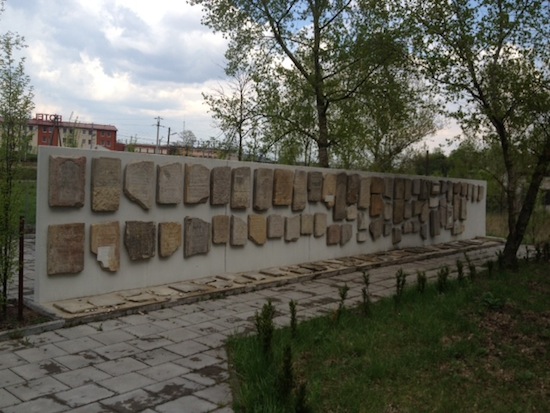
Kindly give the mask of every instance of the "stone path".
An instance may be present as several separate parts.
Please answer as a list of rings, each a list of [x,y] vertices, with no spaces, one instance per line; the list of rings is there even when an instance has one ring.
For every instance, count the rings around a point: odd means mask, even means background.
[[[294,278],[281,285],[264,285],[253,291],[189,303],[172,302],[167,307],[101,320],[97,320],[28,336],[21,339],[0,342],[0,411],[5,413],[20,412],[73,412],[77,413],[124,412],[166,413],[171,412],[231,412],[231,395],[228,382],[227,359],[223,345],[228,336],[252,330],[254,315],[270,297],[277,310],[276,324],[281,326],[289,324],[289,300],[296,300],[298,319],[303,320],[336,310],[339,301],[338,288],[346,283],[350,288],[346,305],[361,302],[362,274],[356,260],[348,258],[349,267],[311,279]],[[412,249],[393,253],[372,262],[369,270],[371,283],[370,291],[374,299],[394,294],[395,274],[401,267],[409,274],[408,283],[414,283],[417,270],[426,271],[429,278],[435,278],[437,270],[444,264],[455,270],[457,258],[464,261],[464,250],[478,267],[490,259],[495,260],[497,251],[502,248],[502,243],[484,239],[436,247],[437,253],[421,256]]]

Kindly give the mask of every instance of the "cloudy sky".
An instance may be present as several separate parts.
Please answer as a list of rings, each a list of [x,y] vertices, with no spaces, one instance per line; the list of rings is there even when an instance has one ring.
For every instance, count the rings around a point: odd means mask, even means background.
[[[25,67],[35,90],[35,113],[62,114],[64,121],[78,117],[78,121],[115,125],[118,129],[118,139],[123,142],[134,136],[141,142],[155,143],[156,138],[156,116],[162,117],[160,135],[165,141],[169,126],[172,132],[181,132],[184,128],[193,131],[200,141],[220,136],[220,131],[215,127],[201,94],[213,91],[223,80],[225,40],[200,24],[201,12],[199,7],[189,5],[183,0],[6,0],[4,13],[0,17],[0,32],[15,31],[24,36],[28,47],[24,52],[26,59]],[[455,127],[440,131],[437,137],[428,139],[428,145],[432,147],[458,132]]]

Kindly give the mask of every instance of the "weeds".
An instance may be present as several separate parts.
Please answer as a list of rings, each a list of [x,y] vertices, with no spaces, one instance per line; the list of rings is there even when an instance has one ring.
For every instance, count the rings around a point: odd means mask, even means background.
[[[279,376],[277,385],[278,385],[279,396],[280,396],[282,400],[287,400],[291,397],[291,393],[294,386],[294,376],[292,364],[292,349],[290,345],[286,345],[284,348],[283,353],[282,367]]]
[[[260,343],[263,351],[264,356],[271,357],[272,349],[272,339],[275,328],[273,321],[275,311],[270,299],[266,304],[264,304],[260,313],[256,311],[255,318],[255,325]]]
[[[345,300],[346,300],[349,289],[349,288],[346,283],[345,285],[341,287],[340,286],[338,290],[340,299],[338,307],[335,313],[335,322],[339,322],[341,315],[345,309]]]
[[[494,261],[492,260],[488,260],[485,264],[487,271],[489,277],[492,277],[494,268]]]
[[[424,271],[417,270],[417,291],[422,294],[425,290],[427,282],[427,279],[426,272]]]
[[[465,253],[464,253],[466,261],[468,266],[469,272],[469,277],[470,281],[473,281],[477,276],[477,270],[475,264],[470,260],[469,256]]]
[[[394,297],[396,304],[399,304],[401,301],[405,287],[406,279],[406,274],[403,269],[399,269],[396,274],[395,276],[396,280],[396,293]]]
[[[296,307],[296,303],[293,299],[289,302],[290,314],[290,323],[291,337],[294,338],[297,336],[297,318]]]
[[[461,260],[459,259],[456,260],[457,275],[457,279],[460,284],[462,284],[463,283],[465,278],[464,275],[464,266]]]
[[[436,283],[437,290],[439,294],[442,294],[446,292],[448,288],[448,280],[450,272],[449,268],[448,266],[444,266],[439,269],[439,270],[437,274],[437,285]]]
[[[371,313],[370,304],[371,304],[369,292],[370,279],[370,275],[367,271],[363,271],[363,279],[364,285],[361,291],[362,291],[362,303],[363,313],[368,317]]]

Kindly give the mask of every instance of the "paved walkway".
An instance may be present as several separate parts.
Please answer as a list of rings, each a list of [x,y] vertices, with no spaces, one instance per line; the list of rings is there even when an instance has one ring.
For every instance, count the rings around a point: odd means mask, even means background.
[[[187,304],[174,303],[171,307],[96,321],[28,336],[19,339],[0,342],[0,411],[5,413],[58,412],[90,413],[109,412],[180,413],[231,412],[231,395],[228,382],[227,359],[223,345],[229,335],[252,330],[254,314],[271,298],[277,310],[276,324],[281,326],[289,324],[289,300],[298,302],[297,313],[300,321],[336,310],[339,301],[338,288],[346,283],[350,287],[346,304],[350,305],[361,302],[362,272],[352,266],[314,279],[289,281],[284,285],[274,285],[253,291]],[[422,256],[426,259],[416,260],[414,250],[395,252],[390,260],[379,260],[370,266],[370,292],[374,299],[394,294],[395,274],[401,267],[409,274],[408,283],[414,283],[417,270],[426,271],[428,277],[433,279],[444,264],[455,270],[457,258],[464,262],[464,251],[468,250],[468,257],[478,266],[496,258],[496,252],[503,247],[499,242],[485,239],[470,242],[449,244],[435,249],[441,253]]]

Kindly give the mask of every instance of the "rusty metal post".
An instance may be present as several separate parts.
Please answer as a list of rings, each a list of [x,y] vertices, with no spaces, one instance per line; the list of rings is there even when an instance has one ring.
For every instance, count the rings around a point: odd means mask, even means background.
[[[19,262],[18,297],[18,320],[23,322],[23,310],[24,272],[24,225],[25,221],[23,216],[20,216],[19,227]]]

